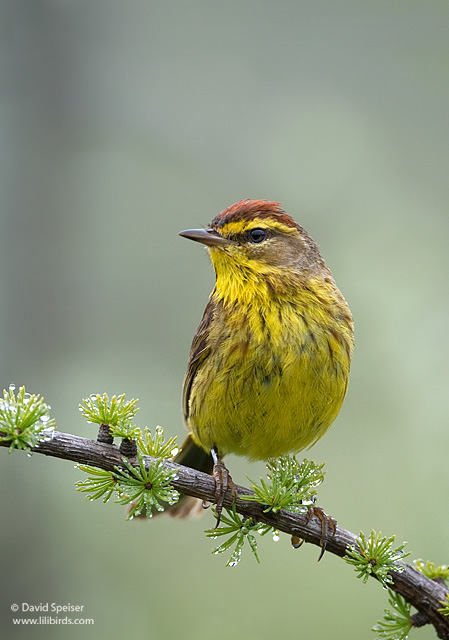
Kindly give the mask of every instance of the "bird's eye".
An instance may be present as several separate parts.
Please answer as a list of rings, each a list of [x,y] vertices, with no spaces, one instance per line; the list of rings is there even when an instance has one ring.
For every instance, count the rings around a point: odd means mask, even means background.
[[[264,241],[266,239],[267,235],[265,230],[260,228],[254,228],[256,229],[252,229],[249,233],[249,240],[253,243],[260,243]]]

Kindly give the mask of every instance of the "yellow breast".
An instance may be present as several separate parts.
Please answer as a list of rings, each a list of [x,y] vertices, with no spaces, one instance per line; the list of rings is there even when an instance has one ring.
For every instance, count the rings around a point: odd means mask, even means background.
[[[344,300],[330,277],[289,285],[287,290],[277,292],[265,274],[263,282],[245,280],[241,290],[230,291],[229,286],[223,287],[219,277],[211,299],[213,303],[213,316],[208,327],[206,355],[196,373],[190,390],[188,424],[195,441],[208,451],[215,446],[221,454],[234,453],[253,459],[265,459],[299,451],[313,444],[323,436],[338,414],[346,392],[353,345],[352,317]],[[232,281],[227,273],[226,284]]]

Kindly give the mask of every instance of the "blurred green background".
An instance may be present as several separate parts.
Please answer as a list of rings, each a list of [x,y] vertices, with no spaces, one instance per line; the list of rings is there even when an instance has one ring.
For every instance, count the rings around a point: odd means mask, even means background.
[[[318,0],[238,1],[3,0],[0,5],[0,262],[1,385],[13,382],[46,397],[60,430],[94,438],[94,430],[82,420],[77,408],[81,397],[105,391],[140,398],[139,426],[163,424],[168,435],[184,436],[179,397],[190,344],[213,283],[213,273],[203,249],[176,236],[179,230],[207,224],[221,209],[244,197],[277,200],[315,237],[355,316],[357,344],[347,401],[332,430],[308,455],[327,464],[328,474],[318,502],[346,528],[356,532],[375,529],[409,542],[410,557],[430,559],[439,564],[449,561],[447,390],[448,386],[449,148],[449,8],[447,2]],[[150,522],[126,522],[120,505],[89,503],[73,486],[83,475],[71,463],[1,450],[1,624],[9,638],[97,638],[204,639],[296,637],[357,639],[375,637],[369,629],[382,615],[387,595],[375,582],[363,585],[349,566],[329,554],[317,565],[318,548],[306,546],[293,552],[288,539],[260,541],[261,566],[249,554],[236,569],[225,568],[226,557],[210,555],[215,541],[206,540],[202,530],[214,524],[209,511],[199,520],[178,522],[162,517]],[[81,604],[95,627],[12,627],[10,605],[15,602]],[[262,474],[264,467],[231,457],[227,462],[237,482]],[[422,639],[435,637],[430,628],[411,634]]]

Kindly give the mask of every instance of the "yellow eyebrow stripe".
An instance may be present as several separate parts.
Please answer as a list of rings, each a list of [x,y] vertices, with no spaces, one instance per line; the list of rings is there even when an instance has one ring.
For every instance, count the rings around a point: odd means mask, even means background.
[[[270,229],[276,229],[285,234],[292,235],[297,234],[297,229],[286,225],[271,218],[255,218],[251,220],[241,220],[224,224],[220,231],[225,235],[237,235],[249,229],[257,228]]]

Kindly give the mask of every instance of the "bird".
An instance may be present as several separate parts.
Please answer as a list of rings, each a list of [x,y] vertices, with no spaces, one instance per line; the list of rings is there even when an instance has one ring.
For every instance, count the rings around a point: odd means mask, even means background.
[[[214,475],[216,482],[216,511],[218,524],[226,491],[235,487],[222,459],[231,453],[252,460],[264,460],[297,453],[314,445],[327,431],[340,411],[347,389],[354,344],[354,330],[352,314],[315,242],[302,226],[283,210],[279,202],[245,199],[230,206],[217,215],[207,228],[182,230],[180,236],[205,245],[215,271],[216,282],[191,346],[183,388],[183,416],[189,433],[175,458],[176,462]],[[170,509],[172,515],[183,517],[195,513],[200,500],[190,497]]]

